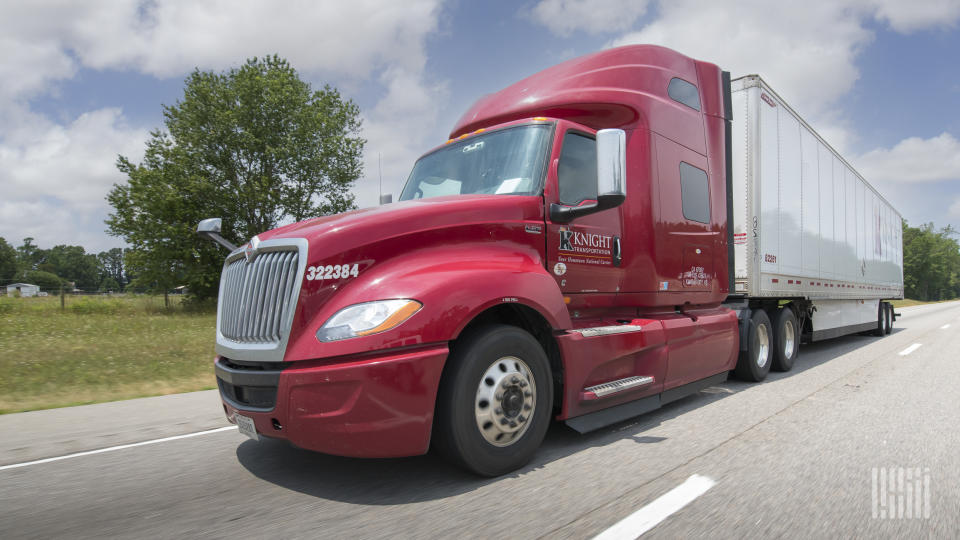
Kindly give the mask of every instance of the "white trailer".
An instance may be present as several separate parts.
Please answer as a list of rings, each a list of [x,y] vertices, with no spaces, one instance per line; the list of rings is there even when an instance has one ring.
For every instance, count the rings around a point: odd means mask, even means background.
[[[731,81],[732,129],[732,189],[734,224],[735,294],[744,296],[755,306],[793,302],[805,339],[816,340],[867,330],[888,334],[894,316],[891,305],[883,300],[903,297],[901,216],[871,185],[756,74]]]

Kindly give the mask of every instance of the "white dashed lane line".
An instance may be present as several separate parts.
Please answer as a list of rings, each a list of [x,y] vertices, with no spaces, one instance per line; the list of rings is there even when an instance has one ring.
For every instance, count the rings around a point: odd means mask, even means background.
[[[948,323],[940,327],[940,329],[948,329],[951,325]]]
[[[914,343],[899,353],[899,355],[904,356],[908,355],[915,351],[922,346],[922,344],[916,343]]]
[[[681,484],[596,536],[593,540],[634,540],[700,496],[715,485],[715,481],[705,476],[693,475]]]
[[[52,462],[85,456],[142,446],[199,436],[209,434],[231,430],[237,430],[236,426],[231,425],[224,427],[208,430],[163,438],[121,445],[59,456],[37,460],[6,465],[0,466],[0,471]]]

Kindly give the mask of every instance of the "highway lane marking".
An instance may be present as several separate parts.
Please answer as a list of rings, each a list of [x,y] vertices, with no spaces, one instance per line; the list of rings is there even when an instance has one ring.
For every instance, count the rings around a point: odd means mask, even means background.
[[[47,458],[31,461],[0,466],[0,471],[52,462],[79,457],[109,452],[119,450],[182,439],[231,430],[237,430],[236,426],[231,425],[224,427],[180,435],[110,447]]]
[[[950,326],[950,324],[948,323],[940,327],[940,329],[948,329]]]
[[[684,482],[645,506],[596,536],[593,540],[634,540],[700,496],[716,484],[711,478],[694,474]]]
[[[904,356],[911,354],[913,352],[922,346],[922,344],[916,343],[914,343],[899,353],[899,355]]]

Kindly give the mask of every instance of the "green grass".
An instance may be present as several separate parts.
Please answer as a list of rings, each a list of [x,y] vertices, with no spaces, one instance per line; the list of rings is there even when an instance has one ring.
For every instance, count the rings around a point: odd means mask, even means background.
[[[912,299],[903,299],[901,300],[892,300],[891,302],[895,308],[907,307],[911,306],[938,303],[950,301],[954,300],[930,301],[924,301]]]
[[[108,297],[66,297],[66,310],[61,310],[59,297],[35,298],[0,298],[0,413],[6,413],[215,388],[212,364],[215,334],[215,314],[210,308],[195,310],[173,298],[170,308],[165,308],[163,297],[131,296]]]

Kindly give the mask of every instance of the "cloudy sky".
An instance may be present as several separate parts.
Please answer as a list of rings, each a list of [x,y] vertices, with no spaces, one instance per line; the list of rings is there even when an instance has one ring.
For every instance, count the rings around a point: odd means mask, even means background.
[[[0,235],[16,246],[29,235],[44,249],[57,244],[79,244],[94,252],[124,244],[103,232],[109,208],[104,199],[112,184],[125,181],[114,166],[118,153],[139,162],[149,130],[162,127],[161,104],[172,104],[181,96],[184,77],[195,68],[221,70],[238,65],[249,57],[276,53],[287,58],[312,84],[330,83],[361,106],[367,143],[366,170],[355,189],[360,206],[376,204],[378,189],[378,156],[382,157],[383,192],[398,193],[413,161],[424,151],[444,141],[455,120],[477,98],[560,61],[608,47],[634,43],[656,43],[717,64],[735,75],[759,73],[913,223],[960,224],[960,0],[817,0],[775,2],[768,0],[541,0],[489,2],[415,0],[283,1],[102,0],[93,2],[35,0],[0,4]]]

